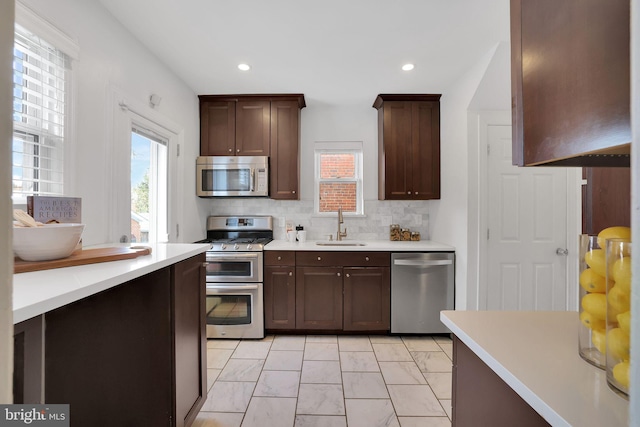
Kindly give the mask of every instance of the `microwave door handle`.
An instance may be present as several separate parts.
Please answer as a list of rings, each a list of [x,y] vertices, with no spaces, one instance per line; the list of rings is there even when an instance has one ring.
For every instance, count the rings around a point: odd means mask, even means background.
[[[253,168],[251,168],[251,186],[250,191],[253,192],[255,191],[255,169]]]

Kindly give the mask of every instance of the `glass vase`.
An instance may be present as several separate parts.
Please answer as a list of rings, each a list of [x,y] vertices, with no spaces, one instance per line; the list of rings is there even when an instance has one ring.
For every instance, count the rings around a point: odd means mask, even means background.
[[[579,313],[580,319],[579,332],[579,354],[586,361],[599,368],[604,369],[606,365],[606,347],[605,343],[606,335],[606,266],[605,251],[599,246],[597,236],[584,234],[580,236],[579,262],[580,280],[579,293]]]

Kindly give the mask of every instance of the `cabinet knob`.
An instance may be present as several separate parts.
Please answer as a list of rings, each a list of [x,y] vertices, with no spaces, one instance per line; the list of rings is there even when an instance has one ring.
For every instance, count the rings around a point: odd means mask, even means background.
[[[414,192],[415,195],[418,195],[418,192]]]
[[[228,151],[231,152],[232,152],[232,148],[229,148]]]
[[[289,275],[289,276],[293,276],[293,274],[290,270]]]
[[[319,255],[317,258],[318,261],[321,261],[321,257]]]
[[[406,194],[411,195],[411,192],[410,191]]]
[[[338,277],[341,277],[341,273],[339,271],[337,274]]]
[[[365,261],[370,261],[370,259],[367,255],[365,258]]]
[[[239,154],[240,150],[241,149],[236,149],[236,153],[237,151]]]
[[[207,268],[208,264],[210,263],[208,262],[203,262],[202,265],[203,268]]]
[[[277,258],[278,261],[282,260],[282,258],[283,257],[279,256]]]
[[[294,190],[292,190],[292,194],[296,194],[296,191]]]
[[[347,272],[346,277],[349,278],[350,276],[349,272],[348,274]]]

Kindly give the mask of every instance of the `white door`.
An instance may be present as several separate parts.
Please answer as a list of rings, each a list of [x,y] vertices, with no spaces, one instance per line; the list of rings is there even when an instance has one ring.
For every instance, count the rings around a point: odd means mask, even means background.
[[[512,165],[511,146],[511,126],[488,126],[487,175],[487,253],[485,307],[479,307],[491,310],[568,310],[567,291],[567,255],[563,252],[567,247],[567,189],[568,169],[560,167],[517,167]]]

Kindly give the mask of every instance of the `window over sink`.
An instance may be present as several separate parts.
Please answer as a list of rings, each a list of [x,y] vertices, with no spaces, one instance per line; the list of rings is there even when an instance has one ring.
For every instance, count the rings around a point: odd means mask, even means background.
[[[344,214],[363,215],[362,142],[316,142],[314,151],[315,163],[315,214],[325,214],[337,212],[340,207]]]

